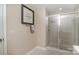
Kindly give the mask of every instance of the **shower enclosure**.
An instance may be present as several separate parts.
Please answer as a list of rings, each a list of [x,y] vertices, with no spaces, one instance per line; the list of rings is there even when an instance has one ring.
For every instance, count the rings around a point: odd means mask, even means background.
[[[72,51],[73,50],[72,46],[73,48],[73,45],[78,45],[79,41],[78,38],[79,40],[79,35],[78,37],[79,33],[79,13],[77,12],[73,13],[63,14],[52,15],[48,17],[48,35],[47,33],[48,37],[47,42],[47,46],[52,47],[53,47],[65,50]]]
[[[1,55],[7,54],[7,47],[6,34],[6,5],[4,4],[0,4],[0,55]]]

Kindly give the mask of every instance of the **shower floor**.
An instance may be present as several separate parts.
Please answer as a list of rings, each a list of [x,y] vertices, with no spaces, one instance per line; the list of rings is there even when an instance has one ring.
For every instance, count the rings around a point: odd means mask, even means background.
[[[37,47],[35,48],[31,51],[28,53],[26,54],[29,55],[73,55],[73,53],[68,51],[58,49],[49,47],[45,48]]]

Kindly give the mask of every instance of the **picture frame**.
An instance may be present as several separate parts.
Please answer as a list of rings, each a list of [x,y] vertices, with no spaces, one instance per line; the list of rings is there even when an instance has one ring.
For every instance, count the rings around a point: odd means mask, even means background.
[[[21,4],[21,23],[24,24],[34,25],[34,10],[30,9],[30,8],[23,4]]]

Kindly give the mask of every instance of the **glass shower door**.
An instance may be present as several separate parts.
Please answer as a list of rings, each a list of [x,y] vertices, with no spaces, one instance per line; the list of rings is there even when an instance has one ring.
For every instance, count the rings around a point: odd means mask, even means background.
[[[73,43],[74,37],[74,25],[75,21],[74,18],[74,14],[68,14],[66,15],[61,15],[60,19],[60,23],[59,34],[60,45],[60,49],[68,50],[72,50]]]
[[[49,19],[48,22],[48,38],[49,36],[48,42],[48,46],[58,48],[58,15],[53,15],[55,16],[51,16],[47,19]]]
[[[0,55],[3,55],[4,51],[4,46],[3,33],[3,5],[0,4]]]
[[[79,12],[76,12],[75,15],[75,36],[74,45],[79,45]]]

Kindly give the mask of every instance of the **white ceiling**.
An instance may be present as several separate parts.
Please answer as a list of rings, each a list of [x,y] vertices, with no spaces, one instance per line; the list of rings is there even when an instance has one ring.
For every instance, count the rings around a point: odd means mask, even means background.
[[[62,8],[62,11],[60,11],[65,13],[68,12],[73,12],[76,5],[77,4],[45,4],[47,12],[50,13],[59,13],[60,12],[59,8]]]

